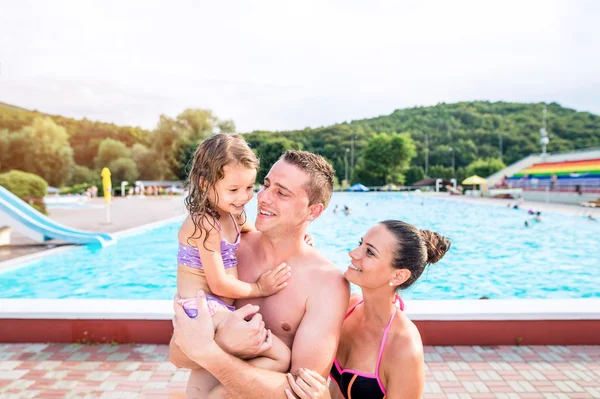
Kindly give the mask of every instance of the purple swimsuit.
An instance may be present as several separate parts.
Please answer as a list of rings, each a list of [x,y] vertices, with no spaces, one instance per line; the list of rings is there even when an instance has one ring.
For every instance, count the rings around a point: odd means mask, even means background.
[[[239,246],[241,236],[238,225],[233,216],[230,214],[237,231],[237,238],[234,244],[230,243],[223,238],[220,243],[221,253],[225,269],[236,267],[238,263],[235,254]],[[182,265],[202,270],[203,268],[199,252],[196,246],[185,245],[179,242],[177,258],[178,263]],[[235,307],[229,305],[220,299],[211,295],[206,295],[207,303],[212,316],[220,307],[224,307],[231,311],[235,311]],[[192,318],[197,317],[196,298],[189,298],[187,299],[181,299],[179,302],[184,308],[187,314]],[[220,228],[220,223],[215,219]]]

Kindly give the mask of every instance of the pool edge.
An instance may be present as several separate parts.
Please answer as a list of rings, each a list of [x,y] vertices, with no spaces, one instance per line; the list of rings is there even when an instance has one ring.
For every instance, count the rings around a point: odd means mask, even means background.
[[[600,299],[576,299],[560,300],[551,299],[547,300],[515,300],[407,301],[407,314],[420,330],[424,345],[600,345]],[[0,331],[0,343],[47,342],[112,343],[136,343],[165,344],[169,342],[172,332],[172,302],[167,300],[32,300],[0,299],[0,323],[4,326]]]

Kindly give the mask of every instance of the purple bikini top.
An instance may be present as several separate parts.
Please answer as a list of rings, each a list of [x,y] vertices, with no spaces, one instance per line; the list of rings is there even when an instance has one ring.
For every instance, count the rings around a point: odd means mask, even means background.
[[[230,243],[223,238],[220,243],[221,253],[224,266],[226,268],[236,267],[238,263],[235,254],[239,246],[240,240],[240,230],[232,214],[231,216],[237,231],[237,237],[235,243]],[[203,269],[203,268],[199,252],[197,248],[198,247],[186,245],[179,243],[178,249],[177,260],[179,264],[198,269]],[[220,223],[215,219],[218,223],[220,229]]]

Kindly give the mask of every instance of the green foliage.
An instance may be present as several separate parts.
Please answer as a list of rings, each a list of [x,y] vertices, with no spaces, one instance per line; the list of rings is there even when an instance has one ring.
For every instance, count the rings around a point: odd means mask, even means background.
[[[361,182],[366,185],[382,185],[390,183],[397,183],[402,184],[404,181],[403,171],[408,165],[415,154],[415,146],[410,135],[393,133],[389,134],[381,133],[373,136],[368,142],[367,146],[361,153],[361,160],[357,166],[355,172],[356,180]]]
[[[111,179],[113,187],[119,186],[122,181],[134,182],[134,181],[138,180],[139,174],[137,167],[135,163],[132,159],[128,158],[120,158],[111,162],[108,167],[111,172]]]
[[[164,115],[160,116],[159,123],[151,135],[152,150],[156,156],[155,161],[158,166],[157,170],[159,175],[154,177],[159,180],[179,178],[183,179],[186,169],[187,156],[190,147],[198,144],[216,132],[221,127],[225,129],[232,129],[231,133],[235,132],[235,126],[232,121],[223,121],[218,119],[211,110],[203,109],[186,109],[174,119]]]
[[[446,167],[442,165],[433,165],[429,167],[429,176],[432,178],[438,179],[439,178],[448,180],[454,178],[454,172],[452,168],[453,167]]]
[[[542,123],[542,113],[545,103],[525,104],[498,102],[463,102],[453,104],[440,104],[430,107],[417,107],[398,110],[389,115],[355,121],[322,128],[275,132],[260,131],[247,134],[246,138],[253,143],[282,137],[301,145],[303,149],[321,154],[331,161],[340,180],[344,178],[344,160],[347,150],[354,142],[356,169],[361,163],[360,157],[370,138],[377,133],[408,132],[413,139],[416,149],[416,154],[410,165],[425,167],[426,135],[429,142],[429,165],[452,166],[451,146],[454,150],[456,177],[460,179],[459,171],[465,172],[465,168],[478,158],[500,158],[500,140],[502,140],[502,160],[508,165],[532,153],[539,153],[541,149],[539,143],[539,129]],[[578,112],[550,102],[547,106],[548,127],[551,137],[548,150],[553,152],[600,146],[600,117],[586,112]],[[348,154],[350,176],[352,157]],[[354,175],[352,182],[358,182],[358,178]]]
[[[131,150],[123,143],[119,141],[109,138],[102,140],[99,146],[98,150],[98,154],[94,162],[97,169],[101,169],[108,166],[112,162],[118,159],[123,158],[129,158],[131,155]]]
[[[94,183],[98,184],[101,179],[100,173],[89,169],[86,166],[74,165],[72,171],[71,175],[67,183],[68,186],[70,186],[87,183],[85,184],[91,185]]]
[[[477,175],[481,177],[487,177],[500,170],[505,168],[506,166],[500,159],[488,158],[483,159],[478,159],[473,162],[466,167],[466,173],[468,176]]]
[[[291,140],[281,137],[276,137],[265,140],[250,142],[250,144],[260,160],[260,168],[257,177],[257,182],[262,182],[273,164],[279,159],[283,152],[290,149],[300,149],[298,143],[295,143]]]
[[[84,194],[87,190],[87,189],[93,185],[94,184],[85,183],[81,183],[79,184],[75,184],[71,186],[61,187],[60,193],[61,195],[68,194]],[[100,184],[96,184],[97,187]]]
[[[420,166],[411,166],[406,170],[405,175],[405,185],[409,186],[425,178],[425,174],[424,169]]]
[[[43,199],[47,192],[48,183],[41,177],[34,174],[16,170],[13,170],[9,172],[0,174],[0,186],[4,187],[42,213],[47,213]]]
[[[73,165],[73,152],[68,141],[68,136],[64,128],[57,125],[51,118],[36,118],[30,126],[26,126],[19,131],[4,135],[1,141],[0,166],[2,171],[14,169],[32,173],[42,177],[51,185],[58,186],[68,179]]]
[[[498,102],[463,102],[397,110],[388,115],[325,127],[277,132],[257,131],[244,135],[262,160],[259,179],[263,178],[272,164],[286,148],[298,148],[322,154],[334,167],[338,181],[344,180],[346,165],[351,182],[384,181],[401,182],[406,173],[407,182],[413,179],[407,166],[425,167],[426,136],[428,140],[430,173],[436,165],[445,168],[438,171],[446,177],[454,156],[457,180],[467,175],[466,168],[478,159],[500,158],[500,139],[502,143],[502,161],[510,164],[532,153],[540,152],[539,137],[543,107],[547,105],[547,124],[551,136],[548,151],[552,152],[600,146],[600,117],[586,112],[577,112],[554,103],[525,104]],[[235,132],[234,121],[218,119],[210,110],[187,109],[175,117],[161,116],[156,128],[151,132],[138,128],[48,115],[0,103],[0,172],[16,169],[30,171],[45,177],[53,186],[68,181],[68,175],[74,160],[77,165],[94,169],[96,157],[107,165],[118,158],[132,158],[136,164],[141,179],[184,179],[187,172],[186,167],[199,143],[217,131]],[[411,136],[416,154],[409,164],[389,171],[396,154],[379,155],[384,171],[372,163],[376,156],[373,152],[371,160],[363,160],[368,141],[378,133],[390,134],[394,132],[406,132]],[[40,144],[31,139],[40,132],[60,130],[61,125],[67,133],[68,144],[63,139],[48,141]],[[109,156],[99,155],[100,144],[109,138],[123,144],[120,148],[131,149],[130,154],[119,152]],[[38,122],[50,118],[55,125]]]
[[[131,150],[131,158],[135,163],[139,172],[139,179],[144,180],[155,180],[162,174],[159,168],[159,164],[156,160],[156,153],[143,144],[134,144]]]

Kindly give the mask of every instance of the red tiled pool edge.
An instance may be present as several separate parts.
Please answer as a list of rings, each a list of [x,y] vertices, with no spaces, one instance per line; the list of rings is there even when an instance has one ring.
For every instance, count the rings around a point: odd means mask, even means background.
[[[0,323],[4,326],[0,330],[0,343],[45,343],[49,342],[66,343],[117,343],[122,344],[129,343],[152,344],[168,344],[172,334],[172,324],[170,320],[93,320],[45,319],[2,319]]]
[[[416,320],[416,324],[426,345],[446,346],[467,345],[471,346],[510,345],[600,345],[600,320],[462,320],[458,321],[446,320]],[[110,320],[32,319],[1,319],[0,343],[45,343],[50,342],[73,343],[77,342],[88,343],[116,343],[165,344],[169,342],[172,332],[171,320],[134,320],[114,319]]]
[[[465,320],[457,321],[421,320],[415,322],[420,332],[424,345],[447,346],[466,345],[471,346],[508,345],[600,345],[600,320],[497,320],[489,321]]]

